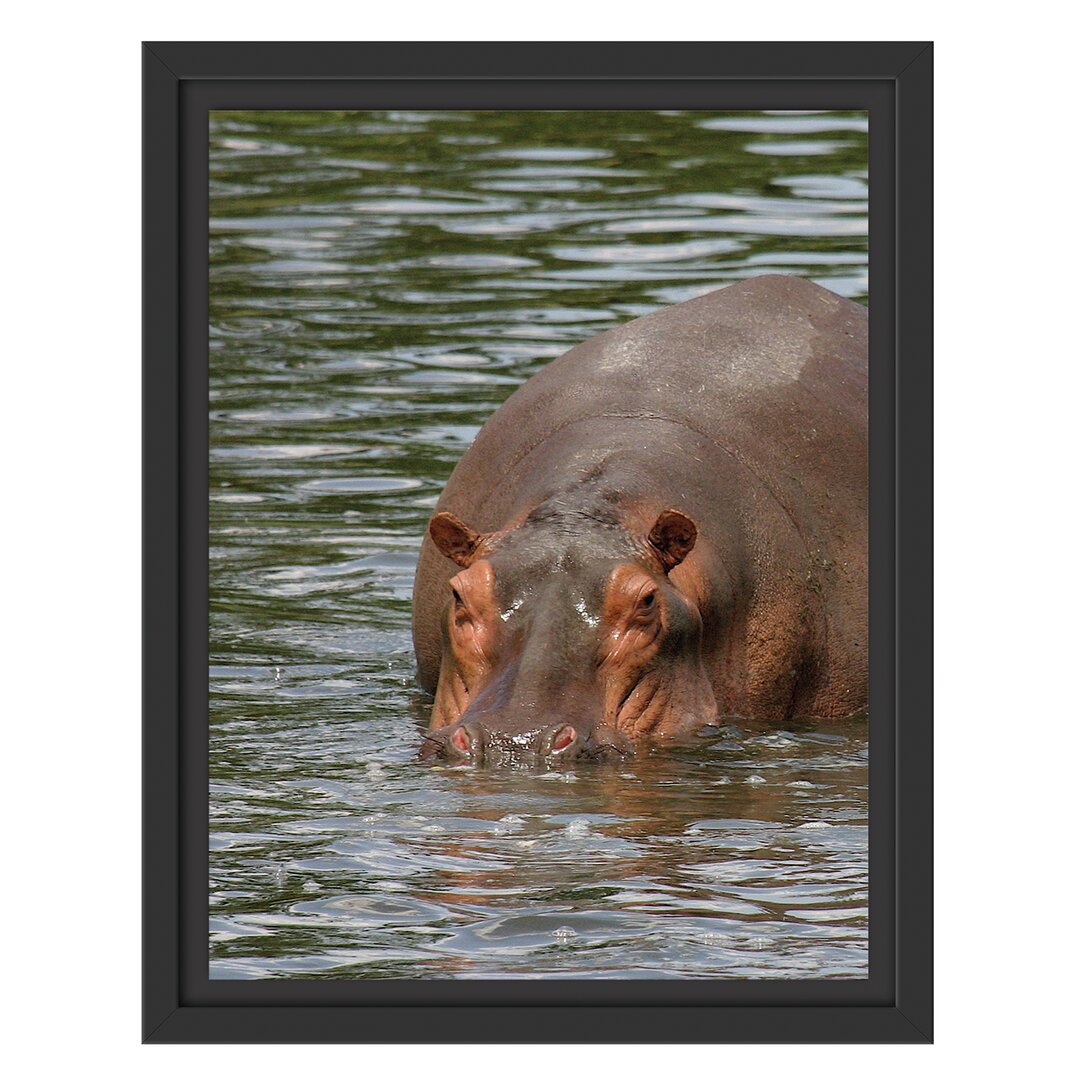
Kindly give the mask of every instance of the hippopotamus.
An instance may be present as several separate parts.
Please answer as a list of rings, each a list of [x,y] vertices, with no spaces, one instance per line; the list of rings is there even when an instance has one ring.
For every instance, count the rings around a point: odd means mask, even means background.
[[[472,763],[529,760],[551,763],[629,753],[737,716],[767,724],[858,716],[867,708],[867,314],[865,308],[805,279],[768,274],[642,316],[579,344],[528,380],[490,417],[454,470],[436,506],[421,549],[414,587],[413,632],[420,684],[435,697],[423,753]]]

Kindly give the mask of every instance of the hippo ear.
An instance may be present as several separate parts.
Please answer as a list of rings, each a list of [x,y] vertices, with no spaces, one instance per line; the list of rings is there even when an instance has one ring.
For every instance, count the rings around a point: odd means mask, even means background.
[[[697,537],[697,529],[695,523],[687,516],[678,511],[669,509],[660,514],[649,534],[648,541],[655,550],[664,567],[666,573],[683,561],[693,548]]]
[[[452,513],[440,512],[434,516],[429,524],[429,534],[440,552],[463,567],[468,567],[475,558],[478,547],[486,537],[470,528]]]

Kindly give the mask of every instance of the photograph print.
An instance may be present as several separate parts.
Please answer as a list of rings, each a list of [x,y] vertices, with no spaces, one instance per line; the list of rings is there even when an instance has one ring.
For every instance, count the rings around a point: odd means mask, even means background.
[[[868,968],[867,316],[868,113],[817,111],[212,111],[209,116],[209,652],[209,978],[217,980],[526,979],[867,980]]]

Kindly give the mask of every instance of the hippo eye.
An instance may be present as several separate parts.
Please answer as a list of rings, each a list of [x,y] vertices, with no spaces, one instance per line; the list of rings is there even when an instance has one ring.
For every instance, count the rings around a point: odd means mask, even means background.
[[[655,592],[651,592],[639,598],[634,614],[637,620],[651,622],[653,614],[657,610],[656,597]]]
[[[463,601],[460,594],[456,588],[452,588],[452,595],[454,604],[459,607],[463,605]]]

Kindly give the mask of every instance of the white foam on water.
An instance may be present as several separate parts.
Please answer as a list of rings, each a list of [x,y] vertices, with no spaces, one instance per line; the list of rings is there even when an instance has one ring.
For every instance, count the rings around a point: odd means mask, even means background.
[[[519,815],[509,813],[495,823],[493,830],[496,835],[507,835],[517,830],[520,826],[524,824],[524,818]]]

